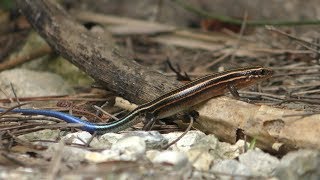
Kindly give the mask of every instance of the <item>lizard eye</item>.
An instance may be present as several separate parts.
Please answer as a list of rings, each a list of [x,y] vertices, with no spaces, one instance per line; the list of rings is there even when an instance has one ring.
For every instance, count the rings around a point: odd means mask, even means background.
[[[267,73],[268,72],[264,69],[263,68],[260,72],[261,75],[266,75]]]
[[[273,71],[268,69],[263,69],[260,71],[260,75],[266,76],[274,74],[273,73]]]

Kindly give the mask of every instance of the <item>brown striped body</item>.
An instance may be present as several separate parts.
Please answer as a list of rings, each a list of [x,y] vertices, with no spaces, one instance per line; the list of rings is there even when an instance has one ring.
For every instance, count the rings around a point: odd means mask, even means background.
[[[148,103],[143,104],[136,109],[141,112],[147,112],[153,114],[154,117],[158,119],[168,117],[182,111],[188,110],[193,106],[212,98],[218,96],[222,95],[228,91],[228,85],[231,85],[239,89],[249,86],[269,77],[273,74],[272,70],[261,67],[251,67],[249,68],[241,68],[243,69],[232,70],[205,76],[197,79],[178,88]]]
[[[238,89],[249,86],[272,76],[273,71],[269,69],[261,67],[251,67],[249,68],[245,68],[227,71],[210,75],[199,78],[176,89],[159,97],[154,100],[139,106],[124,117],[116,121],[100,124],[92,123],[76,120],[85,125],[86,130],[95,131],[99,133],[112,132],[117,132],[128,128],[140,122],[136,116],[143,114],[151,114],[156,119],[161,119],[189,109],[193,106],[205,101],[211,98],[222,95],[228,91],[228,86],[231,85]]]

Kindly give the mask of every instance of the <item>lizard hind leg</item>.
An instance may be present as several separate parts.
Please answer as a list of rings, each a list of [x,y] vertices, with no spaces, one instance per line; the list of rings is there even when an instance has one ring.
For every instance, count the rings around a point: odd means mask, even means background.
[[[154,115],[155,114],[149,113],[147,112],[145,117],[145,121],[144,125],[142,129],[146,131],[148,131],[152,128],[156,121],[156,119]]]

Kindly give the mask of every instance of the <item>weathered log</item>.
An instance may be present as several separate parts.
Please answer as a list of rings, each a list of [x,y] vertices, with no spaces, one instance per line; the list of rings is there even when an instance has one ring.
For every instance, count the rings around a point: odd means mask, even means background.
[[[48,43],[55,51],[85,72],[102,85],[107,88],[117,93],[121,96],[131,101],[139,104],[155,98],[161,94],[170,90],[177,86],[179,83],[169,79],[165,76],[155,71],[137,64],[132,58],[127,56],[125,52],[112,44],[112,40],[106,37],[102,38],[91,33],[73,19],[69,14],[65,12],[63,8],[53,1],[41,0],[30,1],[24,0],[16,0],[18,7],[35,29]]]

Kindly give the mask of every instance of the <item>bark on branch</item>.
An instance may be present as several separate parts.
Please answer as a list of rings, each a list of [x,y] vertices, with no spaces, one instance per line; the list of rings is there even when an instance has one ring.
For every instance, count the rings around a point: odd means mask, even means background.
[[[21,11],[27,18],[34,28],[48,43],[55,51],[85,72],[102,85],[111,90],[117,93],[121,96],[131,101],[139,104],[152,99],[176,87],[179,83],[171,80],[159,73],[150,69],[141,66],[133,61],[133,59],[125,55],[126,53],[120,49],[112,45],[112,39],[100,38],[89,32],[81,25],[76,22],[65,12],[63,8],[53,1],[49,0],[36,0],[32,1],[24,0],[16,0],[18,6]]]

